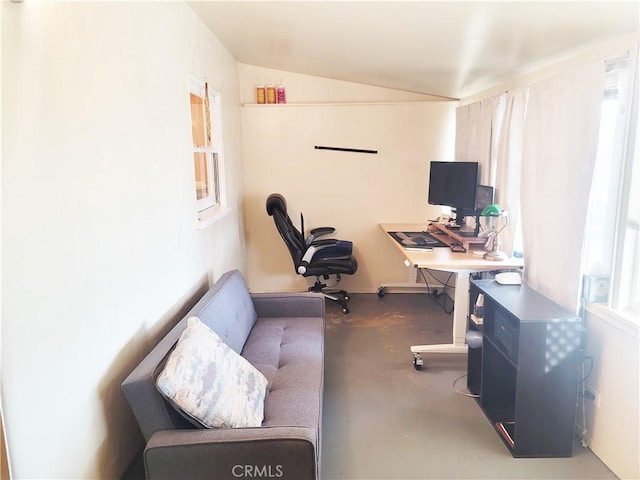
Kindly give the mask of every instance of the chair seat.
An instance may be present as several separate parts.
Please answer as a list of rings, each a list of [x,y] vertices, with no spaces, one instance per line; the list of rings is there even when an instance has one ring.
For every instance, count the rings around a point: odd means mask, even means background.
[[[314,258],[307,268],[307,271],[304,275],[305,277],[310,276],[316,276],[334,273],[346,274],[350,275],[355,273],[357,269],[357,260],[353,255],[348,257],[328,258],[322,258],[318,259]]]
[[[350,241],[338,240],[336,245],[331,246],[320,249],[314,256],[313,259],[328,258],[348,258],[352,256],[353,243]]]

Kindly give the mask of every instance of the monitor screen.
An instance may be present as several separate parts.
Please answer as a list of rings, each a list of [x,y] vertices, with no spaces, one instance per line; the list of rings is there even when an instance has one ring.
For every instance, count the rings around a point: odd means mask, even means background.
[[[478,174],[478,162],[453,162],[431,161],[430,168],[428,204],[447,206],[461,210],[475,210],[476,206],[476,190]]]
[[[484,185],[477,185],[476,190],[476,203],[475,208],[476,212],[482,211],[485,207],[494,203],[494,191],[493,187]]]

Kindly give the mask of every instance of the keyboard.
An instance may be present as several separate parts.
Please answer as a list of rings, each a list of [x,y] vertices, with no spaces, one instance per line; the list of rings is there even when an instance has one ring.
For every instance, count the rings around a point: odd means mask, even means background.
[[[448,246],[431,234],[426,232],[389,232],[389,234],[405,248],[422,248],[443,247]]]

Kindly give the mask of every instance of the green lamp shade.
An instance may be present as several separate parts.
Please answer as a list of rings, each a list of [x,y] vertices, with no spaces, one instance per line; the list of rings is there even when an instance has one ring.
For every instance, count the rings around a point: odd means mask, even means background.
[[[487,206],[481,211],[480,216],[493,216],[493,217],[502,215],[503,211],[501,207],[497,204],[492,204]]]

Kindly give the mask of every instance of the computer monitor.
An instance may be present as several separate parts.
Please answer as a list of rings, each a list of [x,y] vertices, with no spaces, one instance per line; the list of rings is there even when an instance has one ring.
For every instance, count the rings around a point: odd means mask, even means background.
[[[478,172],[479,168],[478,162],[455,162],[431,161],[430,167],[428,203],[434,205],[448,206],[456,210],[456,223],[461,227],[464,215],[474,215],[476,208],[476,199]]]
[[[474,211],[481,212],[485,207],[494,203],[494,188],[490,186],[484,185],[477,185],[476,190],[476,198]]]
[[[482,185],[477,185],[476,190],[476,197],[475,206],[473,214],[475,218],[475,227],[473,232],[473,236],[477,237],[479,235],[480,223],[480,214],[485,207],[494,203],[494,188],[490,186]],[[470,213],[466,213],[467,217],[471,215]]]

